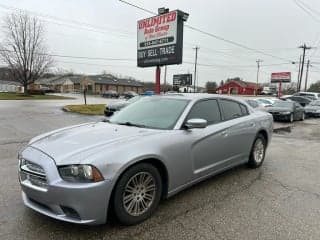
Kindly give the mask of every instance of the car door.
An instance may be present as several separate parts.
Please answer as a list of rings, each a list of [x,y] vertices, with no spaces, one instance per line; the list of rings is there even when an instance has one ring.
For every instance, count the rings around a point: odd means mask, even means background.
[[[304,109],[299,103],[295,102],[294,105],[294,119],[296,120],[300,120],[302,117],[302,115],[304,111]]]
[[[221,108],[224,122],[226,123],[226,127],[225,131],[228,133],[228,137],[226,139],[227,154],[226,163],[233,165],[237,164],[241,162],[247,161],[250,153],[251,149],[256,133],[256,125],[255,121],[249,113],[247,107],[239,102],[227,99],[220,99],[219,104]]]
[[[208,124],[206,128],[200,129],[192,129],[188,131],[184,131],[189,143],[191,143],[189,149],[188,148],[190,158],[192,162],[193,173],[195,178],[197,178],[208,174],[214,171],[219,168],[219,164],[225,160],[227,156],[227,149],[225,148],[226,140],[228,136],[225,130],[227,128],[225,123],[220,120],[222,120],[221,113],[218,103],[216,99],[204,99],[206,100],[201,100],[195,103],[191,109],[185,120],[185,122],[190,119],[199,118],[207,120]]]

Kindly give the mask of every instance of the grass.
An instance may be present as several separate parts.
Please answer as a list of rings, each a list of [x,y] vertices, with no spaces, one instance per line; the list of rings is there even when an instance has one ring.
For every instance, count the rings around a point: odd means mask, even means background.
[[[74,98],[60,96],[54,95],[25,95],[22,93],[4,93],[0,92],[0,100],[40,100],[63,99],[72,99]]]
[[[93,115],[104,115],[105,104],[91,104],[87,105],[67,105],[63,107],[63,110],[70,112],[78,113],[82,114]]]

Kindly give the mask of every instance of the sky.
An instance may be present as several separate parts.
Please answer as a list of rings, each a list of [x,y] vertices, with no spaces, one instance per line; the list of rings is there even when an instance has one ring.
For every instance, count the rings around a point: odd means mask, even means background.
[[[190,14],[187,24],[207,32],[257,50],[258,52],[245,49],[192,30],[188,28],[184,28],[183,61],[188,62],[178,65],[168,65],[167,70],[167,82],[172,83],[172,74],[189,73],[194,73],[195,46],[199,46],[198,57],[197,79],[200,86],[204,86],[207,81],[216,81],[217,83],[228,78],[239,77],[245,81],[256,82],[257,70],[257,59],[262,59],[259,77],[259,83],[265,83],[270,82],[271,72],[291,71],[293,81],[297,80],[298,64],[290,64],[294,61],[298,62],[302,49],[297,48],[304,43],[315,48],[307,51],[306,60],[310,58],[311,64],[309,78],[309,83],[320,80],[320,15],[320,1],[314,0],[270,0],[266,1],[250,0],[156,0],[126,0],[129,2],[155,12],[160,7],[166,7],[172,10],[179,9]],[[0,0],[0,18],[2,27],[4,17],[12,11],[25,10],[41,19],[45,27],[48,51],[52,54],[93,58],[105,58],[100,60],[65,57],[55,57],[55,70],[62,69],[84,74],[99,74],[103,71],[123,76],[129,76],[142,81],[155,81],[155,67],[143,68],[138,68],[136,63],[137,49],[137,21],[153,15],[116,0],[50,0]],[[0,42],[4,35],[0,28]],[[161,74],[163,82],[164,74],[163,67]],[[121,60],[106,60],[106,59],[123,59]]]

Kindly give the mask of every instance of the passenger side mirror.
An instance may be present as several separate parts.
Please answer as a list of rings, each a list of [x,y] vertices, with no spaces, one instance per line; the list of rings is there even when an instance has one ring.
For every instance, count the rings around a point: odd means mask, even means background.
[[[206,128],[207,124],[207,120],[203,119],[195,118],[194,119],[190,119],[186,122],[184,126],[188,129],[199,128]]]

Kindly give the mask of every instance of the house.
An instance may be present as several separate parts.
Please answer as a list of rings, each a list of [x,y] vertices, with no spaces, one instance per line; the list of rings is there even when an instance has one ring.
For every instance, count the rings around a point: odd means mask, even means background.
[[[255,83],[242,81],[228,81],[228,82],[217,88],[217,93],[222,94],[229,94],[248,95],[253,95],[260,94],[263,88],[259,85]]]
[[[127,78],[117,78],[112,75],[108,74],[104,74],[100,75],[90,75],[86,76],[82,75],[62,76],[57,76],[49,78],[44,78],[36,80],[29,88],[39,90],[43,89],[47,90],[49,89],[58,92],[66,93],[67,92],[82,92],[85,88],[89,94],[101,94],[109,90],[114,90],[121,94],[122,93],[128,91],[134,91],[138,93],[143,93],[143,84],[140,82],[133,79]]]
[[[23,92],[23,88],[20,83],[13,81],[8,81],[0,80],[0,92]]]

